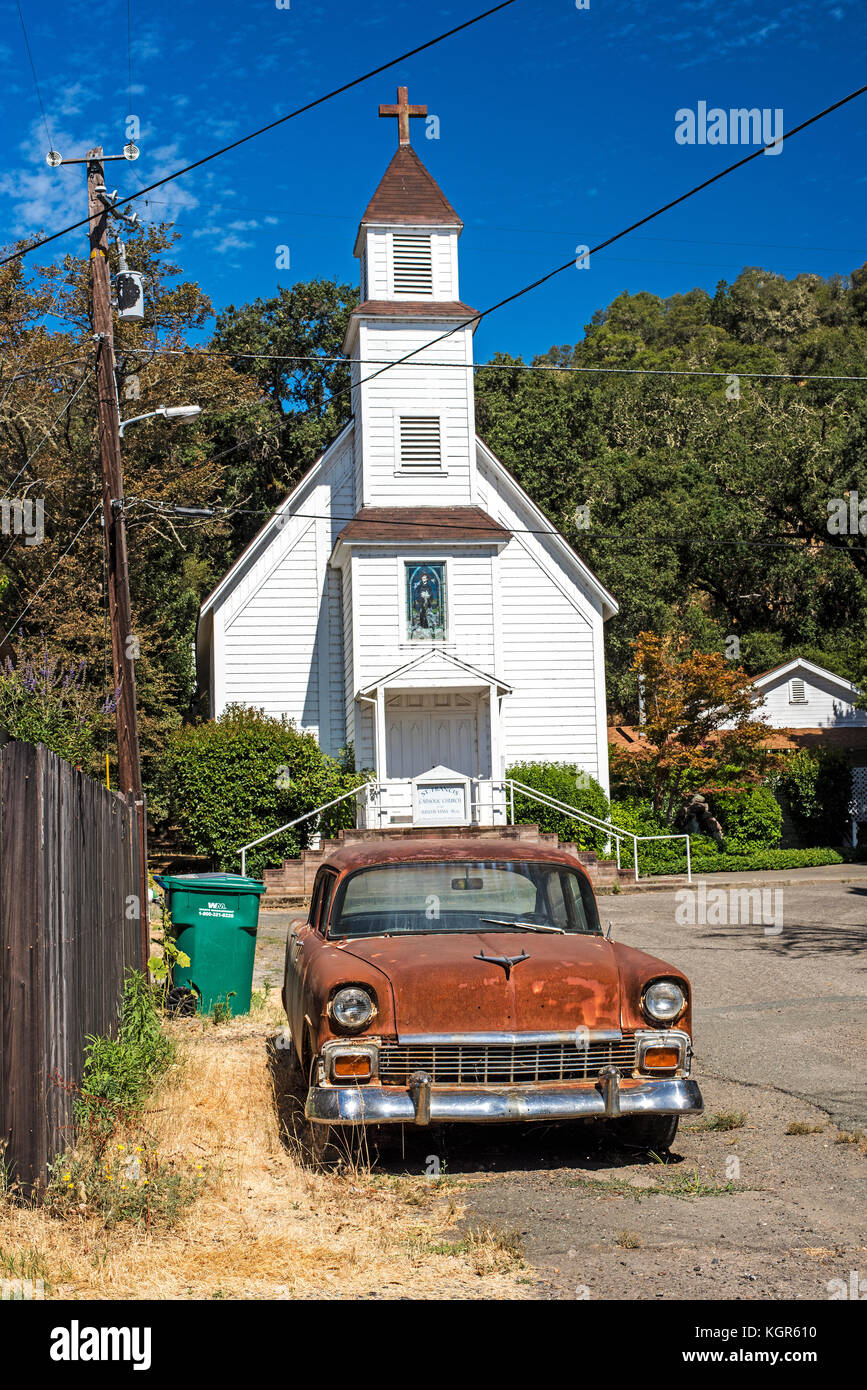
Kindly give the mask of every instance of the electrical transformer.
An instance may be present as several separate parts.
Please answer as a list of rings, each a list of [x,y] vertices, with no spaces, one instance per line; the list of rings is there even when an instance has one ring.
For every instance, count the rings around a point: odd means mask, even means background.
[[[143,322],[144,316],[143,273],[120,268],[116,276],[117,301],[118,317],[121,322]]]

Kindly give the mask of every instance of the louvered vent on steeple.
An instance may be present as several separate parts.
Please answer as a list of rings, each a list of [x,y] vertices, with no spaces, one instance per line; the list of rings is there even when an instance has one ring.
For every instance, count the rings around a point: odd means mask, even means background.
[[[428,236],[394,231],[392,235],[393,287],[396,294],[423,296],[433,294],[432,238]]]
[[[439,416],[400,416],[400,467],[441,467],[441,429]]]

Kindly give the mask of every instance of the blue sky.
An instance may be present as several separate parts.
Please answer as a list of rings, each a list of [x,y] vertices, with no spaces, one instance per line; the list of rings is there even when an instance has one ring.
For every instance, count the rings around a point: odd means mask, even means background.
[[[357,280],[352,247],[358,220],[397,143],[396,121],[378,119],[378,102],[393,102],[399,81],[440,120],[440,139],[426,139],[425,122],[413,121],[413,144],[466,223],[461,243],[462,296],[476,308],[484,308],[572,256],[577,245],[594,244],[749,151],[742,146],[676,143],[675,113],[684,107],[781,109],[788,128],[866,81],[864,0],[726,0],[594,0],[580,11],[573,0],[518,0],[513,7],[158,191],[139,209],[145,218],[175,217],[183,238],[175,256],[219,308],[275,293],[277,285],[321,276]],[[110,166],[110,186],[130,192],[482,11],[484,0],[426,7],[415,0],[293,1],[283,10],[272,0],[132,0],[132,109],[142,122],[138,163]],[[749,263],[787,274],[847,272],[865,260],[867,95],[608,250],[483,322],[476,339],[479,361],[499,350],[531,356],[555,343],[576,342],[592,313],[625,289],[669,294],[732,279]],[[129,111],[126,0],[20,0],[54,144],[66,156],[79,155],[96,142],[119,154]],[[84,212],[84,177],[81,168],[48,169],[44,160],[47,143],[15,5],[4,0],[0,47],[0,128],[4,132],[0,196],[0,243],[74,220]],[[79,231],[39,253],[46,260],[85,243]],[[277,247],[290,247],[290,269],[276,269]]]

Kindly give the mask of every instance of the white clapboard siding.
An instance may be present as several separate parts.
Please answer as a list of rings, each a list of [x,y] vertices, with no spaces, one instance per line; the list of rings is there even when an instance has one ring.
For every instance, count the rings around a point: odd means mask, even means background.
[[[342,571],[342,613],[343,641],[345,736],[347,742],[358,742],[355,726],[355,714],[356,706],[355,695],[357,684],[354,666],[354,617],[352,595],[352,578],[351,565],[347,564]]]
[[[764,701],[759,710],[759,716],[776,729],[795,728],[842,728],[867,726],[867,711],[857,709],[853,700],[831,682],[801,668],[786,675],[764,690]],[[792,679],[803,681],[806,700],[802,702],[790,702]]]
[[[362,298],[376,301],[421,299],[429,297],[444,302],[459,301],[458,229],[432,228],[401,228],[367,227],[362,234],[360,246],[363,273],[361,277]],[[401,289],[400,269],[404,262],[410,236],[422,241],[430,248],[430,277],[417,281],[414,288]],[[408,250],[422,250],[409,245]]]
[[[329,738],[326,746],[323,728],[321,728],[321,741],[331,755],[335,757],[346,744],[345,683],[343,631],[342,577],[339,571],[329,567],[326,575],[329,657]]]
[[[444,648],[458,659],[487,672],[494,661],[491,547],[449,548],[440,544],[399,550],[386,546],[359,549],[354,563],[355,585],[352,606],[357,629],[357,660],[356,688],[363,688],[429,650],[429,644],[408,640],[404,615],[405,561],[447,559],[447,610],[448,632]],[[421,675],[419,684],[428,684],[433,675]]]
[[[364,382],[357,392],[357,435],[363,463],[363,478],[358,477],[365,505],[472,505],[475,456],[471,372],[455,369],[468,360],[468,328],[431,347],[428,357],[448,365],[424,367],[424,351],[412,359]],[[365,324],[359,334],[361,357],[374,362],[395,361],[424,347],[443,332],[443,323],[432,320],[419,325]],[[438,417],[440,421],[441,468],[402,467],[400,421],[402,417]]]
[[[315,528],[311,523],[298,541],[227,624],[224,635],[223,677],[225,701],[263,707],[269,715],[286,714],[303,727],[318,727],[318,669],[313,657],[319,611],[319,597],[316,566]]]
[[[432,244],[434,279],[434,297],[438,300],[456,302],[460,300],[458,268],[458,236],[456,231],[439,230],[433,233]]]
[[[503,701],[506,765],[519,761],[542,760],[578,762],[595,776],[597,772],[597,742],[593,639],[592,628],[574,605],[519,542],[514,538],[498,559],[500,602],[503,619],[503,675],[514,691]]]
[[[365,298],[376,301],[389,299],[389,273],[388,266],[389,244],[388,231],[383,228],[368,228],[364,239],[367,269],[367,281]]]

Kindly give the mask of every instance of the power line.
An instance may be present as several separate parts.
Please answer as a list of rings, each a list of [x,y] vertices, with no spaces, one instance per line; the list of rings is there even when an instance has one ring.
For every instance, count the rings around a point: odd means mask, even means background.
[[[783,134],[778,141],[769,142],[641,218],[591,248],[584,254],[590,257],[697,194],[762,155],[767,149],[771,149],[793,137],[853,100],[867,92],[867,83]],[[462,329],[480,322],[492,313],[526,295],[575,265],[575,258],[570,258],[567,262],[553,269],[529,284],[455,326],[451,329],[366,378],[360,384],[364,384],[440,342],[449,338]],[[335,397],[344,392],[334,392]]]
[[[457,26],[379,66],[312,101],[166,176],[120,200],[124,205],[196,169],[291,120],[358,86],[384,72],[478,23],[513,4],[517,0],[501,0],[498,4]],[[0,261],[0,266],[25,255],[89,223],[90,218],[85,218],[15,251]]]
[[[69,365],[81,365],[89,360],[84,358],[68,358],[55,360],[16,373],[9,378],[10,384],[20,380],[28,379],[33,376],[49,375],[58,368]],[[0,401],[1,406],[4,401]]]
[[[626,540],[665,542],[672,544],[709,544],[754,546],[760,548],[795,545],[831,544],[830,541],[808,535],[798,536],[792,535],[760,538],[754,537],[721,537],[715,534],[702,535],[675,533],[644,533],[637,537],[632,530],[583,528],[587,541],[602,537]],[[204,520],[216,520],[223,516],[253,516],[273,518],[280,514],[282,520],[321,520],[344,524],[365,519],[357,514],[344,516],[301,512],[281,513],[276,509],[226,507],[213,507],[213,516]],[[553,526],[542,528],[520,528],[496,524],[489,527],[479,525],[472,528],[480,533],[489,532],[492,540],[503,536],[504,532],[513,535],[553,536],[565,541],[563,534]],[[394,518],[378,518],[369,524],[397,527],[401,529],[428,528],[432,523],[425,519]],[[181,505],[140,497],[128,497],[124,506],[144,505],[157,512],[178,514],[175,509]],[[436,530],[467,530],[467,522],[436,522]],[[867,546],[841,545],[838,537],[832,548],[858,552],[867,551]],[[484,535],[473,537],[484,544]]]
[[[74,259],[70,258],[71,262],[64,277],[57,285],[47,307],[39,317],[36,322],[24,330],[27,334],[27,338],[22,349],[17,355],[14,368],[16,372],[30,354],[37,329],[43,324],[46,318],[53,315],[53,310],[59,302],[61,294],[68,284],[72,275],[77,271],[77,265]],[[0,407],[4,404],[12,388],[15,379],[14,375],[10,380],[6,390],[0,400]]]
[[[84,376],[76,390],[53,421],[35,449],[26,460],[3,494],[4,498],[8,497],[11,490],[45,443],[60,420],[68,411],[89,380],[89,376]]]
[[[512,371],[556,373],[602,374],[724,378],[737,377],[776,380],[791,380],[800,382],[829,381],[866,382],[867,374],[859,375],[760,372],[732,368],[727,370],[632,368],[514,363],[477,363],[410,361],[405,365],[421,368],[448,368],[465,371]],[[391,367],[398,364],[387,359],[363,359],[322,355],[286,355],[262,353],[241,353],[226,349],[203,348],[191,346],[183,349],[141,348],[120,349],[122,355],[147,355],[152,362],[162,356],[184,356],[188,354],[225,357],[235,360],[266,361],[331,364],[350,366],[354,364]]]
[[[49,126],[41,93],[21,7],[20,0],[16,0],[25,46],[30,65],[37,97],[50,150],[55,147]]]
[[[28,603],[15,620],[0,642],[0,648],[4,645],[28,611],[51,578],[62,561],[68,554],[102,504],[100,501],[93,509],[74,536],[65,550],[58,559],[52,569],[39,586]]]

